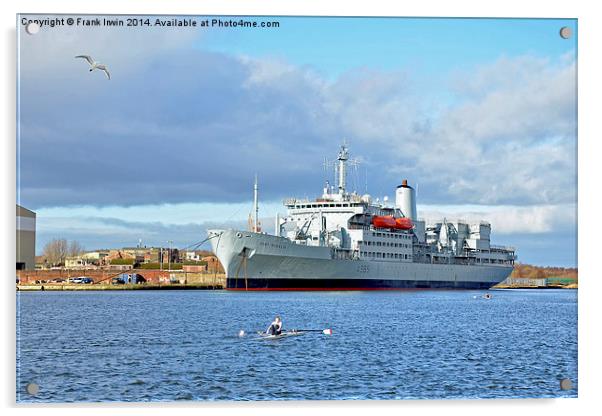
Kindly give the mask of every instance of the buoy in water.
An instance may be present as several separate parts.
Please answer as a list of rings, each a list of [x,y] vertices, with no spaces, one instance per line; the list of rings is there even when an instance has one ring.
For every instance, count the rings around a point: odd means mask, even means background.
[[[485,293],[487,294],[483,295],[483,298],[486,299],[491,299],[492,297],[489,293]]]
[[[243,337],[245,336],[245,332],[244,330],[240,330],[239,334],[238,335],[239,337]]]

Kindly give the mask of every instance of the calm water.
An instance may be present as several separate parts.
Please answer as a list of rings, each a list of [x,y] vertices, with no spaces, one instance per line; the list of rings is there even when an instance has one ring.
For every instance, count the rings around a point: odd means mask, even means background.
[[[493,299],[483,299],[479,291],[237,293],[218,291],[55,292],[18,293],[17,401],[114,401],[360,399],[577,397],[577,291],[570,290],[492,291]],[[249,333],[264,329],[276,314],[281,314],[286,328],[333,328],[334,335],[311,334],[275,341],[257,341],[253,335],[237,337],[241,328]],[[25,393],[25,385],[33,381],[41,386],[37,397]],[[570,377],[574,389],[561,392],[558,381]]]

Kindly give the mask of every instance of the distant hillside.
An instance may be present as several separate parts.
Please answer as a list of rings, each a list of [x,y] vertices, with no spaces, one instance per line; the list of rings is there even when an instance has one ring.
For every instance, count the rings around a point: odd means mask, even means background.
[[[514,269],[510,277],[515,278],[556,278],[569,279],[577,281],[578,279],[578,268],[545,267],[516,263],[515,263]]]

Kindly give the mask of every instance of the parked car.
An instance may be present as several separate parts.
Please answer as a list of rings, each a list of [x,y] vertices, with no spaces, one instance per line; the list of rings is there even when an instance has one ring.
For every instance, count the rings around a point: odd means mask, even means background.
[[[65,279],[60,278],[56,278],[52,280],[51,279],[50,283],[64,283],[65,281]]]
[[[76,284],[91,283],[93,283],[93,279],[92,279],[89,277],[84,276],[81,276],[77,277],[68,279],[68,282]]]
[[[126,284],[126,280],[123,278],[119,276],[117,277],[112,278],[111,283],[111,284],[116,285]]]
[[[113,278],[112,280],[112,284],[137,284],[144,283],[147,281],[146,280],[142,275],[135,273],[130,274],[124,273],[118,276]]]

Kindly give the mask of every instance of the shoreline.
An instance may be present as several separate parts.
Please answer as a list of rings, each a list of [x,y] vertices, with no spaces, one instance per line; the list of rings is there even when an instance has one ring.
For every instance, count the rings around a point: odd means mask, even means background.
[[[111,291],[118,290],[125,291],[129,290],[133,291],[138,290],[224,290],[223,286],[219,284],[217,285],[197,283],[191,283],[189,284],[123,284],[119,285],[105,284],[30,284],[16,285],[16,291],[104,291]]]
[[[517,285],[497,285],[491,288],[491,290],[502,289],[506,290],[509,289],[559,289],[578,290],[578,284],[571,284],[569,285],[549,285],[543,286],[523,285],[525,286]]]
[[[24,291],[26,292],[37,291],[71,291],[125,291],[148,290],[225,290],[224,286],[220,284],[215,285],[211,284],[195,283],[189,283],[187,284],[125,284],[121,285],[103,284],[21,284],[16,285],[16,292]],[[548,286],[495,286],[488,289],[483,289],[483,291],[492,290],[500,290],[527,289],[531,290],[540,289],[551,290],[549,289],[578,290],[577,285],[560,286],[562,285]],[[462,291],[467,289],[458,289]]]

